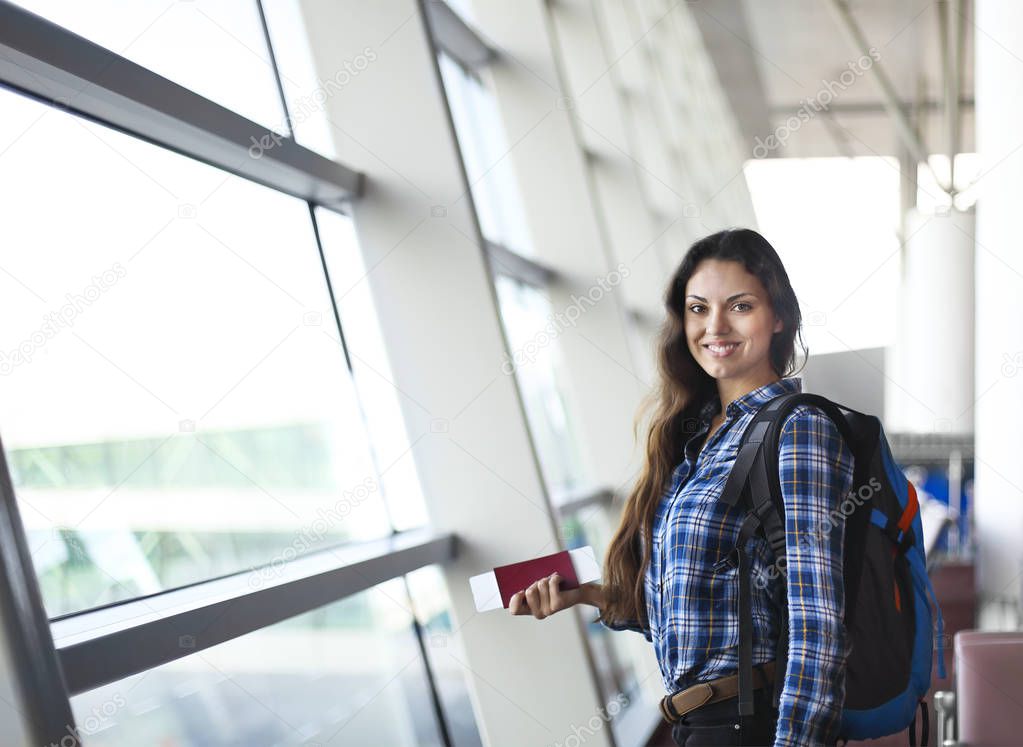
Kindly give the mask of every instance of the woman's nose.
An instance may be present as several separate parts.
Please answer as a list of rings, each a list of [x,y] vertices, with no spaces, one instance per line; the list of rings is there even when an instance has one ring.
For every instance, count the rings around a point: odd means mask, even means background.
[[[724,314],[720,313],[709,313],[707,328],[709,333],[713,335],[719,335],[728,331],[728,327],[727,320]]]

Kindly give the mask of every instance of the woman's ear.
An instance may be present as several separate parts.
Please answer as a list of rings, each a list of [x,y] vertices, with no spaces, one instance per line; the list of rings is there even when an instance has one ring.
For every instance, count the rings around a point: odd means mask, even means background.
[[[784,329],[784,325],[783,320],[779,319],[775,323],[774,333],[778,333]]]

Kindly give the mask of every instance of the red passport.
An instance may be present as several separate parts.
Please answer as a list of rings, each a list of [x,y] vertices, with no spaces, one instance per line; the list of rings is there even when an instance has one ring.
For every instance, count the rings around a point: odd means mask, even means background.
[[[494,568],[503,607],[508,608],[512,595],[529,587],[533,582],[557,572],[562,578],[559,589],[566,590],[578,588],[580,584],[568,550]]]

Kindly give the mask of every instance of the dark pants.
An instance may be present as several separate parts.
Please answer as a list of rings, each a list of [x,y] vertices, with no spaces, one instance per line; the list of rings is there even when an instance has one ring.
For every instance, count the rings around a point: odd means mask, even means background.
[[[755,715],[740,720],[738,713],[738,701],[736,697],[702,706],[684,715],[672,728],[672,738],[679,747],[702,747],[706,745],[729,745],[747,747],[770,747],[774,742],[778,714],[772,703],[773,686],[754,690]]]

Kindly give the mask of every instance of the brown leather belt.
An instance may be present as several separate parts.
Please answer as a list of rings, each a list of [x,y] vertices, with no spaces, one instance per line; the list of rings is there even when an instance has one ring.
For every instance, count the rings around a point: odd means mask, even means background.
[[[738,696],[738,673],[706,682],[698,683],[674,694],[664,696],[660,703],[660,709],[665,720],[669,723],[675,723],[687,713],[701,706]],[[771,684],[774,678],[775,661],[771,661],[753,667],[753,685],[755,689]]]

